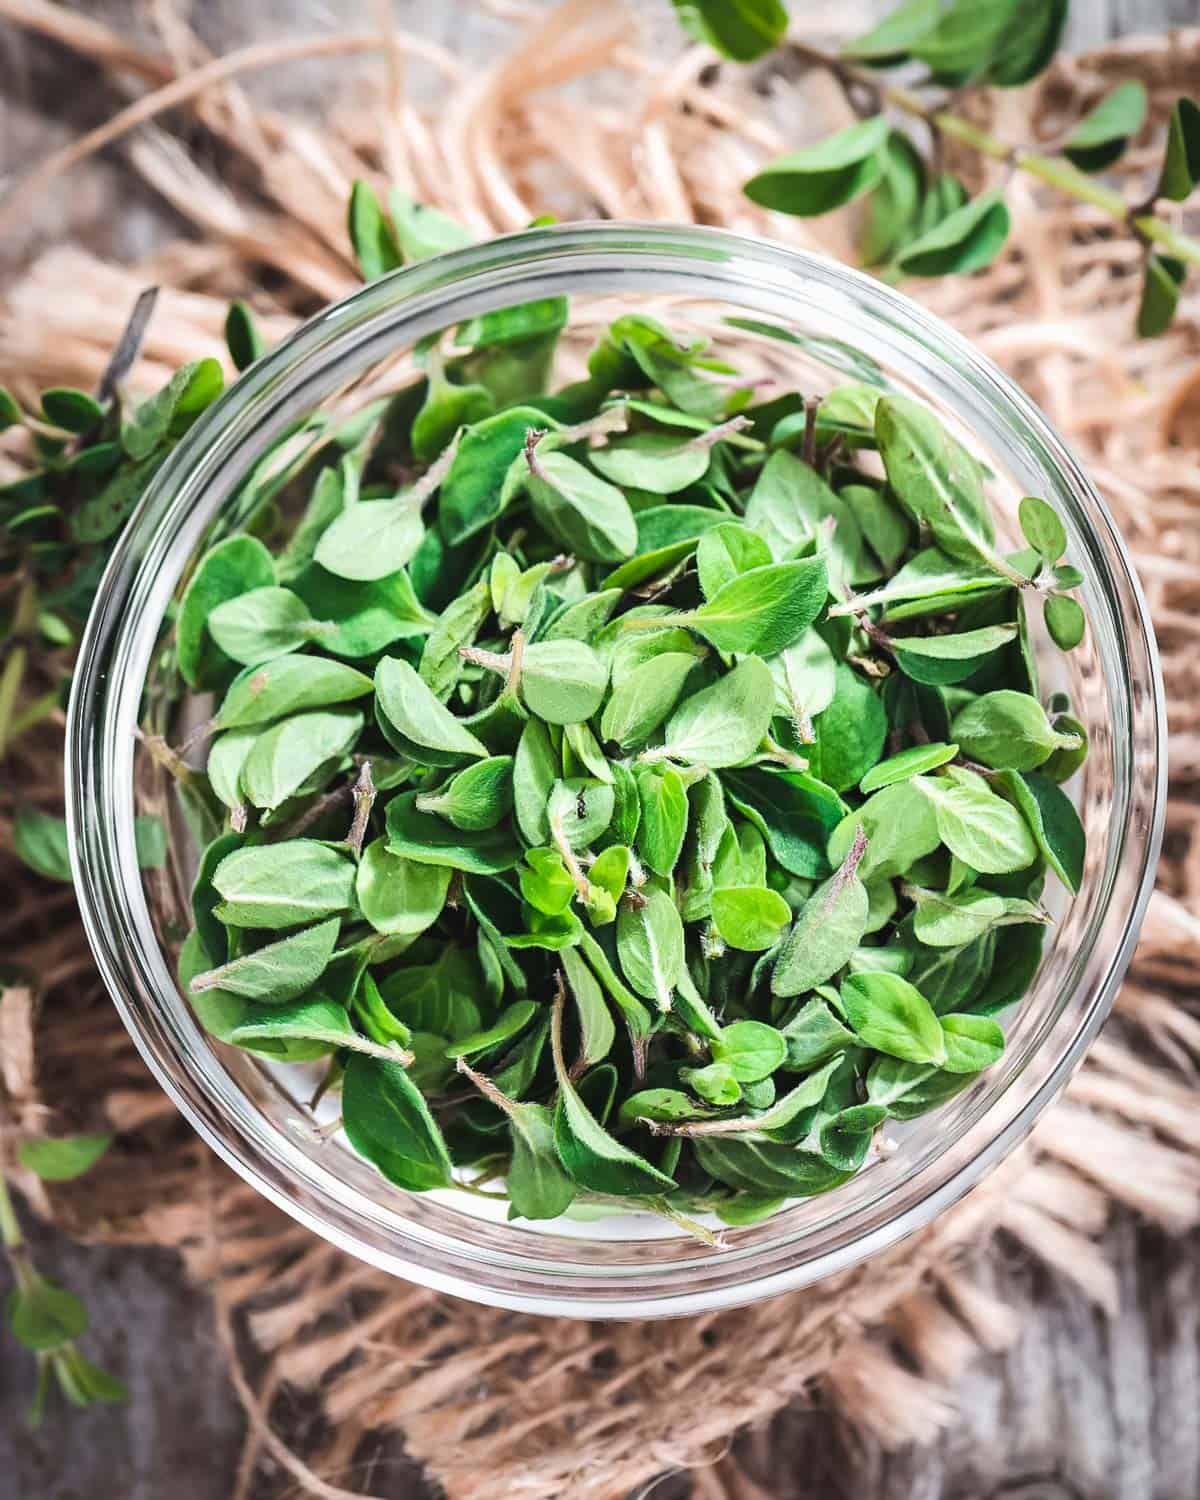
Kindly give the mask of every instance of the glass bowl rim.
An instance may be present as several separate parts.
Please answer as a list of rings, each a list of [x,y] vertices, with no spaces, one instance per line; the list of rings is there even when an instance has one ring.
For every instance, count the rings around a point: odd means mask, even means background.
[[[1057,433],[1024,393],[970,342],[903,294],[825,256],[713,228],[601,221],[524,231],[457,250],[391,273],[317,313],[247,371],[201,419],[165,461],[113,548],[84,636],[68,712],[66,791],[73,874],[84,924],[106,987],[149,1068],[202,1138],[251,1185],[313,1231],[379,1267],[435,1289],[522,1310],[583,1317],[654,1316],[724,1308],[800,1287],[864,1259],[922,1227],[964,1194],[1015,1147],[1070,1077],[1110,1009],[1130,959],[1152,889],[1166,811],[1165,701],[1150,615],[1126,548],[1102,501]],[[211,1081],[186,1068],[179,1077],[180,1054],[166,1046],[161,1006],[183,1003],[168,970],[169,985],[146,983],[145,969],[130,969],[151,948],[163,971],[140,882],[120,881],[133,853],[133,776],[113,775],[113,767],[132,767],[132,733],[125,751],[116,738],[121,674],[110,672],[129,650],[130,633],[146,613],[145,584],[155,573],[154,539],[172,532],[169,554],[187,546],[176,525],[205,490],[196,476],[236,431],[239,419],[294,371],[320,355],[331,365],[345,343],[364,367],[373,342],[385,353],[398,342],[388,331],[446,293],[495,283],[497,273],[606,269],[618,283],[636,266],[636,274],[711,273],[708,294],[732,301],[739,263],[773,279],[779,289],[806,283],[849,292],[874,312],[902,320],[908,342],[931,341],[979,380],[988,401],[1032,433],[1060,477],[1071,487],[1094,535],[1101,527],[1132,611],[1117,623],[1124,643],[1132,630],[1149,691],[1130,705],[1130,723],[1154,742],[1154,780],[1132,788],[1120,847],[1137,834],[1141,856],[1135,891],[1123,918],[1111,916],[1111,889],[1098,909],[1092,947],[1108,922],[1124,924],[1106,968],[1046,1079],[989,1135],[985,1116],[971,1122],[953,1144],[978,1137],[977,1145],[949,1170],[938,1171],[950,1150],[913,1172],[933,1179],[903,1210],[809,1258],[700,1284],[699,1272],[738,1265],[727,1251],[657,1271],[644,1286],[631,1277],[598,1285],[598,1270],[508,1257],[489,1282],[478,1276],[488,1257],[453,1258],[462,1247],[450,1235],[432,1256],[428,1237],[402,1248],[380,1244],[331,1173],[299,1170],[304,1192],[297,1194],[296,1149],[273,1156],[248,1137],[247,1123],[217,1109]],[[139,586],[142,608],[125,609]],[[526,300],[500,295],[490,305]],[[273,1126],[276,1146],[287,1139]]]

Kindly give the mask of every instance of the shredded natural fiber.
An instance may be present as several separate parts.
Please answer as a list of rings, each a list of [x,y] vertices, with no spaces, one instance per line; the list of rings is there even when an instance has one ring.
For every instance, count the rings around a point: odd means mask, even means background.
[[[1023,1151],[921,1236],[820,1287],[740,1312],[645,1324],[552,1321],[470,1305],[394,1281],[310,1236],[213,1161],[148,1076],[97,982],[69,893],[26,874],[5,854],[0,946],[38,986],[7,991],[0,1015],[0,1071],[7,1131],[38,1129],[52,1100],[56,1125],[111,1123],[121,1143],[88,1179],[51,1191],[16,1173],[33,1207],[85,1237],[176,1246],[191,1276],[210,1287],[250,1433],[233,1500],[248,1496],[259,1461],[269,1460],[307,1495],[346,1497],[366,1433],[393,1426],[454,1500],[614,1500],[672,1468],[697,1467],[696,1494],[714,1500],[756,1493],[727,1452],[734,1432],[819,1389],[887,1446],[931,1439],[952,1416],[958,1376],[979,1350],[1001,1348],[1016,1334],[1013,1315],[970,1274],[1002,1230],[1110,1309],[1117,1280],[1097,1243],[1114,1200],[1175,1232],[1200,1223],[1199,1024],[1193,988],[1200,953],[1200,330],[1196,300],[1186,298],[1170,334],[1150,344],[1133,339],[1137,248],[1091,208],[1036,196],[1019,177],[1009,187],[1015,222],[1010,248],[985,275],[913,289],[1015,375],[1084,457],[1133,548],[1158,628],[1170,705],[1171,792],[1165,857],[1133,974],[1084,1070]],[[698,47],[659,68],[617,0],[570,0],[549,12],[512,0],[488,7],[515,25],[512,50],[476,73],[382,19],[378,32],[258,45],[214,61],[166,3],[150,6],[158,37],[146,50],[47,0],[0,0],[0,15],[71,45],[120,78],[132,102],[106,126],[50,159],[29,180],[39,188],[102,145],[118,141],[134,167],[194,224],[196,235],[136,267],[111,267],[68,245],[45,252],[0,306],[0,379],[26,397],[47,383],[94,386],[136,292],[150,280],[165,286],[135,380],[151,385],[181,361],[220,352],[227,297],[248,295],[273,339],[319,303],[355,285],[342,214],[353,177],[389,178],[484,233],[518,228],[537,213],[697,220],[844,252],[844,227],[768,216],[739,194],[744,177],[815,115],[828,124],[844,105],[820,83],[712,67]],[[997,131],[1013,141],[1045,139],[1122,77],[1146,81],[1159,123],[1177,93],[1200,94],[1200,31],[1058,63],[1036,87],[989,101]],[[257,107],[243,87],[243,72],[312,56],[339,57],[347,79],[317,123]],[[61,722],[30,738],[15,769],[21,791],[51,809],[59,800]],[[319,1393],[326,1422],[302,1459],[274,1432],[277,1399],[289,1386]],[[199,123],[220,176],[196,164],[168,128]],[[266,1362],[255,1389],[238,1363],[235,1329],[247,1330]]]

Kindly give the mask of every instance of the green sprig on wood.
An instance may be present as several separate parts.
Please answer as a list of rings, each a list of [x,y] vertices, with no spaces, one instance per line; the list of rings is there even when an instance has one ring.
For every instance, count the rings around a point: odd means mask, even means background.
[[[778,0],[674,0],[679,19],[687,34],[735,62],[756,62],[773,53],[827,72],[842,86],[858,118],[854,124],[770,163],[744,185],[749,198],[768,209],[801,217],[818,216],[858,199],[865,207],[859,245],[864,262],[887,278],[964,274],[987,267],[1003,249],[1010,225],[1002,186],[970,198],[964,185],[944,168],[945,147],[951,142],[1098,209],[1134,237],[1143,249],[1143,286],[1137,318],[1137,331],[1146,338],[1162,333],[1172,321],[1188,271],[1200,263],[1200,244],[1157,210],[1160,202],[1184,203],[1200,181],[1200,106],[1183,96],[1170,111],[1161,167],[1143,200],[1132,202],[1098,176],[1117,163],[1146,123],[1147,95],[1139,80],[1121,82],[1049,147],[1003,140],[965,116],[962,105],[974,90],[1021,86],[1038,76],[1053,60],[1067,17],[1069,0],[906,0],[868,32],[833,52],[788,33],[788,13]]]

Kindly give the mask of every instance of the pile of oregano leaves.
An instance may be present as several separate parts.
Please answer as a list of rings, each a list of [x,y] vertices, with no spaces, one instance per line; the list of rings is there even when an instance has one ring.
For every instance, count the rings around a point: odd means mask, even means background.
[[[1070,0],[904,0],[868,31],[831,53],[790,32],[786,0],[672,0],[685,33],[741,64],[773,56],[782,67],[821,70],[838,82],[856,118],[854,124],[772,162],[744,185],[747,196],[765,208],[800,217],[823,215],[857,198],[865,205],[859,242],[862,259],[887,279],[942,276],[979,270],[992,262],[1004,246],[1011,224],[1002,184],[974,195],[945,163],[950,145],[1030,177],[1096,209],[1133,238],[1141,249],[1142,292],[1136,327],[1141,336],[1157,336],[1171,324],[1188,270],[1200,263],[1200,244],[1156,207],[1189,199],[1200,178],[1200,105],[1184,96],[1172,108],[1161,167],[1142,199],[1132,202],[1100,176],[1120,160],[1146,123],[1148,91],[1137,78],[1119,83],[1051,143],[1003,140],[972,119],[969,103],[973,93],[1026,85],[1052,64],[1067,20]]]
[[[1084,832],[1062,784],[1083,762],[1087,736],[1059,697],[1043,708],[1025,622],[1032,606],[1063,650],[1085,631],[1061,521],[1041,499],[1022,501],[1020,551],[998,542],[980,465],[918,402],[864,383],[760,398],[723,352],[635,313],[616,319],[590,353],[586,378],[547,394],[554,349],[570,309],[558,298],[493,312],[423,344],[421,377],[343,426],[311,465],[196,561],[173,616],[173,649],[182,681],[212,698],[204,776],[226,819],[201,855],[180,974],[199,1019],[216,1038],[277,1060],[326,1064],[322,1086],[353,1146],[396,1185],[507,1195],[511,1218],[548,1219],[583,1203],[748,1224],[790,1199],[835,1189],[869,1160],[880,1127],[944,1103],[1002,1054],[998,1016],[1024,993],[1039,963],[1048,916],[1040,901],[1048,871],[1075,891],[1083,868]],[[361,189],[350,216],[357,242],[399,257],[398,228]]]

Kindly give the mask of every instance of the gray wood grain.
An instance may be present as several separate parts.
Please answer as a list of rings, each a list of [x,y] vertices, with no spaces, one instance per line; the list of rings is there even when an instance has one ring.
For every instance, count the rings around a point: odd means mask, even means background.
[[[1121,1283],[1120,1315],[1109,1322],[1072,1289],[1012,1252],[991,1269],[999,1291],[1023,1313],[1024,1333],[1009,1354],[979,1360],[958,1383],[961,1417],[935,1447],[889,1455],[870,1443],[853,1441],[821,1404],[794,1407],[738,1444],[746,1465],[775,1500],[1197,1500],[1200,1487],[1200,1235],[1172,1242],[1118,1214],[1108,1240]],[[236,1470],[244,1425],[223,1373],[206,1298],[187,1285],[174,1258],[162,1252],[81,1248],[35,1230],[36,1257],[46,1273],[81,1292],[92,1313],[93,1329],[85,1348],[121,1369],[132,1390],[128,1407],[54,1418],[42,1433],[30,1436],[23,1427],[33,1361],[0,1337],[0,1500],[227,1500]],[[0,176],[106,117],[121,100],[94,70],[73,65],[51,44],[29,42],[0,24]],[[102,254],[132,257],[179,230],[180,224],[116,161],[105,161],[39,209],[28,235],[0,248],[0,266],[15,264],[50,236],[80,236]],[[217,51],[268,35],[369,18],[371,0],[347,0],[335,8],[314,0],[195,0],[191,14],[209,45]],[[1200,23],[1200,0],[1075,0],[1067,43],[1082,49],[1127,33]],[[469,57],[492,55],[507,29],[473,7],[440,0],[396,0],[396,15]],[[400,1439],[385,1439],[365,1460],[361,1478],[392,1500],[433,1500],[435,1492],[404,1457]],[[277,104],[313,97],[323,77],[315,68],[263,82]],[[79,7],[131,27],[137,20],[127,0],[85,5]],[[830,12],[824,0],[792,0],[794,17],[825,27]],[[655,1491],[659,1500],[680,1500],[691,1486],[680,1478]],[[298,1434],[310,1415],[297,1404],[290,1419]],[[278,1494],[280,1486],[266,1474],[260,1493]],[[648,0],[646,8],[666,14],[667,0]]]

